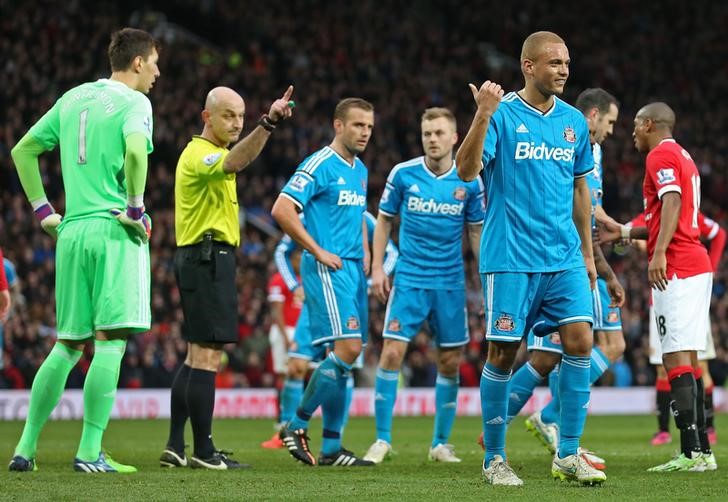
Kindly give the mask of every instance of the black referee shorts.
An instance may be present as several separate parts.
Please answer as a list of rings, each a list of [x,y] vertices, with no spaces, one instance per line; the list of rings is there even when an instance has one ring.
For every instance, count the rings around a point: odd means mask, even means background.
[[[180,294],[184,317],[182,330],[183,338],[189,342],[204,343],[233,343],[238,341],[237,325],[238,321],[237,308],[238,304],[235,280],[235,254],[233,246],[217,242],[212,242],[212,251],[205,260],[202,255],[202,244],[178,247],[175,254],[175,276]]]

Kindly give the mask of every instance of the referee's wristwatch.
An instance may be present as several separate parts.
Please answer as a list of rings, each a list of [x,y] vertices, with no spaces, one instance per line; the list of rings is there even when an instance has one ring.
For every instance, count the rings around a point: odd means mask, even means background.
[[[271,132],[276,128],[277,122],[271,119],[268,114],[263,114],[259,120],[258,119],[257,125],[263,127],[266,131]]]

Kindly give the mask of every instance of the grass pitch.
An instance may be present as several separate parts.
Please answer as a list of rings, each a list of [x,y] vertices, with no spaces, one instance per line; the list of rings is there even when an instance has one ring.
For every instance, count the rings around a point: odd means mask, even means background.
[[[242,471],[214,472],[185,469],[162,470],[157,463],[167,436],[167,421],[111,421],[104,443],[115,460],[136,465],[141,472],[131,475],[80,474],[72,471],[72,461],[80,434],[81,422],[50,422],[42,435],[38,455],[39,471],[34,473],[9,473],[4,466],[0,474],[0,500],[378,500],[536,500],[540,502],[550,500],[728,500],[728,416],[717,416],[717,426],[721,442],[714,448],[720,468],[716,472],[655,474],[645,472],[647,468],[669,459],[677,447],[675,436],[672,446],[652,447],[648,443],[656,424],[652,416],[589,417],[583,444],[607,459],[607,481],[603,486],[591,488],[551,480],[549,453],[524,429],[523,418],[516,419],[510,427],[508,438],[509,460],[525,484],[522,488],[493,487],[484,484],[480,474],[482,454],[476,440],[480,430],[480,419],[463,417],[456,421],[451,440],[463,462],[451,465],[428,463],[427,458],[433,418],[394,418],[394,446],[397,453],[393,459],[373,468],[333,468],[310,467],[298,464],[283,450],[273,451],[260,449],[259,443],[272,435],[272,423],[265,420],[217,420],[214,424],[215,443],[219,447],[235,451],[234,458],[253,464],[253,469]],[[362,456],[374,437],[374,419],[352,419],[344,438],[344,445]],[[0,422],[0,459],[9,460],[22,427],[20,422]],[[313,420],[311,428],[313,449],[320,447],[320,421]]]

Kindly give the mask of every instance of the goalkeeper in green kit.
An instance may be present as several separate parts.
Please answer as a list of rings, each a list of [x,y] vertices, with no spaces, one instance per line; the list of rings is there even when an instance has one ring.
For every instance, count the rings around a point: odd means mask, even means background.
[[[64,93],[16,145],[11,154],[24,190],[44,231],[57,239],[56,270],[57,342],[38,371],[33,382],[26,423],[8,468],[12,471],[37,471],[36,452],[38,438],[45,423],[60,399],[69,373],[81,356],[86,342],[94,341],[94,356],[86,377],[83,391],[84,407],[83,431],[73,467],[78,472],[137,472],[134,467],[117,463],[102,451],[101,443],[114,403],[120,368],[128,336],[148,330],[151,323],[149,245],[151,221],[145,213],[143,201],[147,170],[147,156],[152,150],[152,107],[146,95],[160,74],[157,65],[159,44],[151,35],[141,30],[126,28],[113,34],[108,51],[112,73],[110,78],[82,84]],[[38,163],[38,156],[59,146],[66,204],[65,215],[57,214],[46,198]]]

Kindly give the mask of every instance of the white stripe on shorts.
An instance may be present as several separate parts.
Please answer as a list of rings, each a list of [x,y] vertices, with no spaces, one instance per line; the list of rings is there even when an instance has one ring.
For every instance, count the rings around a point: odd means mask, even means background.
[[[488,292],[486,302],[486,336],[490,335],[492,334],[493,296],[494,276],[493,272],[486,275],[487,287]]]
[[[319,262],[317,262],[318,273],[322,283],[322,287],[329,317],[332,329],[332,336],[342,336],[342,331],[339,313],[334,290],[331,280],[329,271],[327,267]]]

